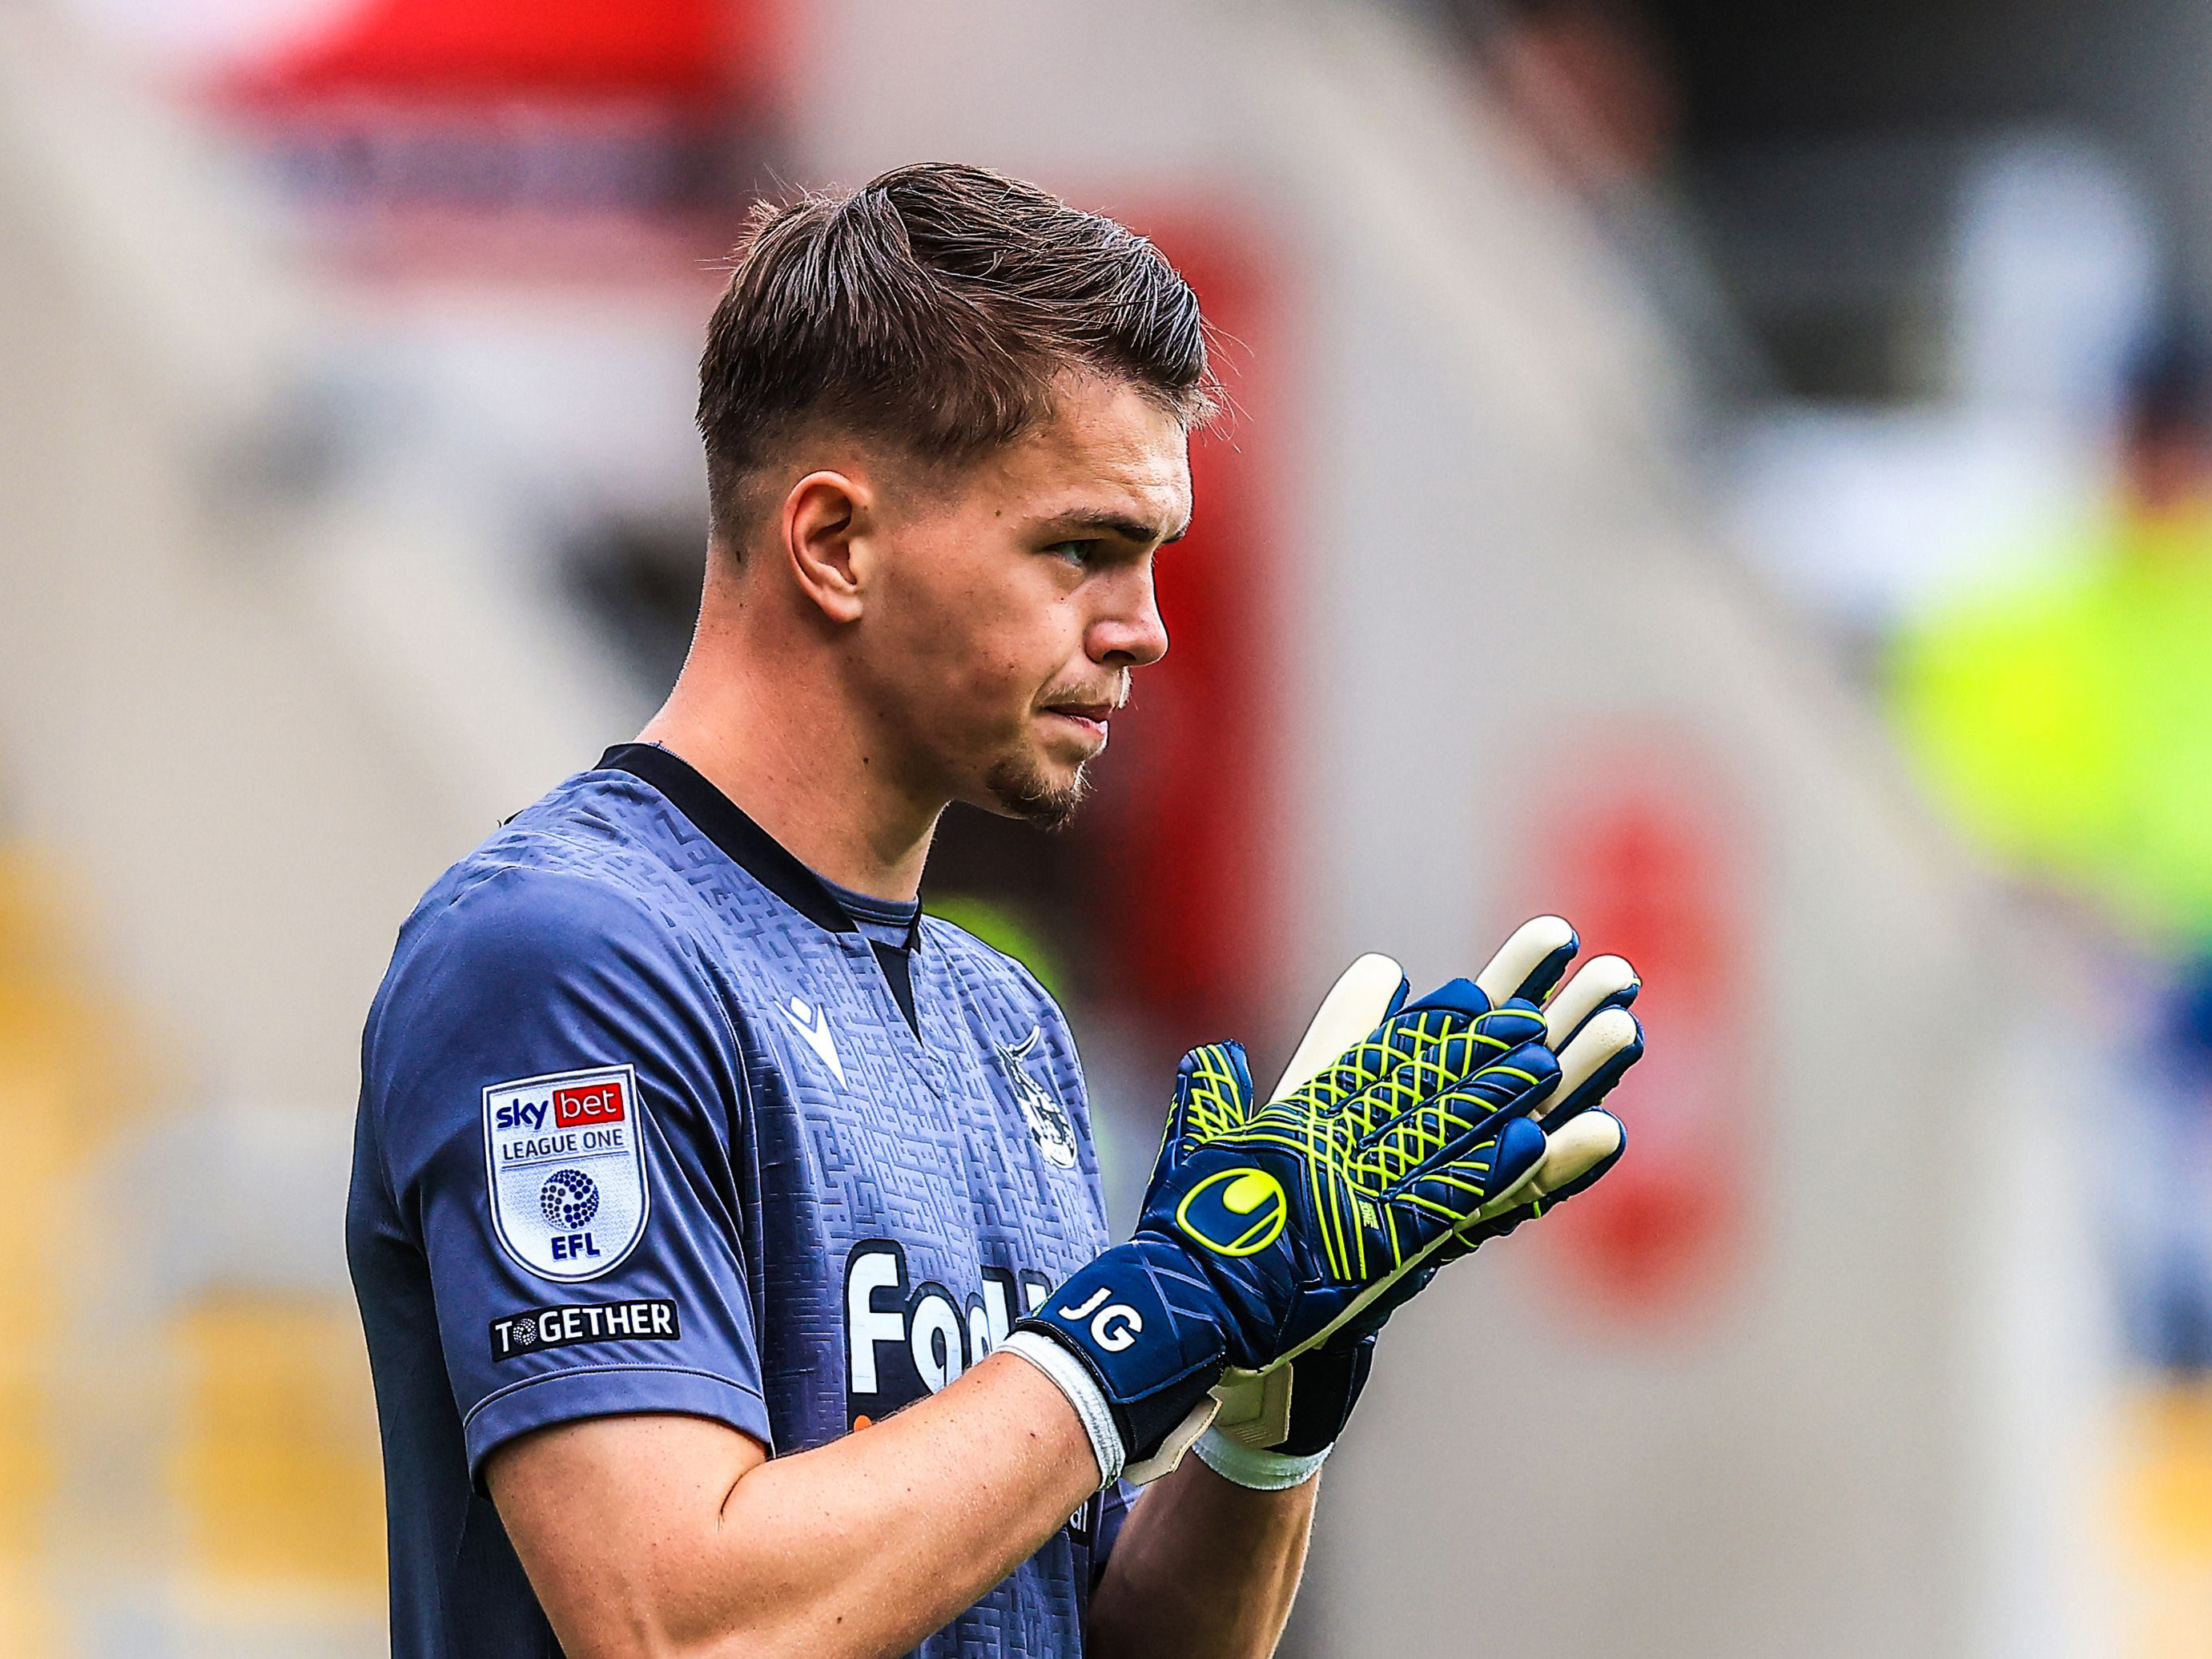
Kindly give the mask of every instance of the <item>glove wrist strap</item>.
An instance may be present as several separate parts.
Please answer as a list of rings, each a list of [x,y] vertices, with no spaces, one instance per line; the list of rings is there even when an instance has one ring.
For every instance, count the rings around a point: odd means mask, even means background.
[[[1224,1359],[1221,1323],[1226,1317],[1184,1252],[1169,1240],[1142,1237],[1101,1254],[1014,1327],[1058,1345],[1085,1372],[1111,1414],[1113,1430],[1127,1462],[1146,1462],[1185,1421],[1220,1376]]]
[[[1097,1464],[1101,1490],[1121,1478],[1127,1452],[1109,1400],[1086,1366],[1061,1343],[1036,1329],[1019,1329],[1008,1335],[996,1351],[1017,1354],[1043,1372],[1062,1393],[1076,1413],[1088,1437]]]
[[[1240,1486],[1260,1491],[1282,1491],[1304,1484],[1317,1472],[1333,1449],[1332,1445],[1310,1455],[1293,1455],[1249,1448],[1216,1428],[1211,1428],[1198,1439],[1193,1449],[1202,1462],[1221,1477]]]
[[[1219,1407],[1219,1401],[1210,1394],[1202,1397],[1165,1437],[1154,1452],[1144,1460],[1132,1462],[1124,1468],[1123,1479],[1131,1485],[1141,1486],[1174,1472],[1197,1440],[1207,1431]]]

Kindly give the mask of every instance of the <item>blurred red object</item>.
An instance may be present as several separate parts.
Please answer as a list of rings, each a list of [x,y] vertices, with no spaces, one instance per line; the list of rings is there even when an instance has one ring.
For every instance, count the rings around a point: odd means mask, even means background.
[[[228,77],[216,95],[246,104],[283,104],[362,96],[449,104],[508,98],[547,101],[636,100],[708,108],[765,90],[781,75],[783,17],[777,0],[368,0],[321,33]]]
[[[393,289],[653,289],[679,292],[703,313],[720,281],[714,264],[737,238],[786,105],[785,0],[368,0],[337,9],[319,30],[289,35],[210,82],[204,94],[267,159],[267,171],[301,212],[315,261],[355,282]]]
[[[1629,1152],[1599,1187],[1539,1230],[1582,1301],[1613,1322],[1644,1325],[1711,1308],[1747,1262],[1754,1175],[1753,1087],[1765,1063],[1751,992],[1756,983],[1747,921],[1760,866],[1720,772],[1688,734],[1661,734],[1626,756],[1607,750],[1561,768],[1557,776],[1588,781],[1587,791],[1558,802],[1536,824],[1540,902],[1571,918],[1589,949],[1619,952],[1636,965],[1645,986],[1634,1010],[1647,1027],[1649,1050],[1612,1101],[1628,1129]]]
[[[1152,237],[1194,286],[1229,361],[1217,362],[1234,403],[1218,427],[1194,439],[1190,456],[1195,514],[1188,538],[1159,555],[1157,592],[1172,646],[1160,664],[1139,673],[1098,794],[1076,831],[1095,860],[1094,926],[1104,951],[1097,989],[1158,1036],[1164,1056],[1231,1031],[1262,1043],[1280,1036],[1267,1025],[1286,1006],[1285,896],[1275,864],[1285,770],[1279,674],[1281,560],[1268,556],[1284,436],[1280,388],[1295,367],[1283,361],[1280,296],[1261,236],[1233,204],[1161,206],[1107,209]]]

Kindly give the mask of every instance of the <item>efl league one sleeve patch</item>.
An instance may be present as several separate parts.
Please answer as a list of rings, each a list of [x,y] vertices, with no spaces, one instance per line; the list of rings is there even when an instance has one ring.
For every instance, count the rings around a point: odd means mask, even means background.
[[[483,1093],[491,1217],[501,1246],[514,1261],[540,1278],[563,1282],[587,1280],[609,1272],[629,1253],[642,1233],[649,1205],[641,1146],[643,1106],[632,1068],[625,1064],[491,1085]]]

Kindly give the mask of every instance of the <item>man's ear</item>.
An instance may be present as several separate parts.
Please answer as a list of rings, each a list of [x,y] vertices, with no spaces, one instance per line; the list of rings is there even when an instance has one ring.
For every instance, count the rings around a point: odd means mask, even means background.
[[[799,479],[785,497],[781,520],[782,556],[801,590],[833,623],[850,623],[860,618],[869,568],[868,551],[863,544],[872,527],[874,505],[872,490],[866,479],[834,471],[817,471]]]

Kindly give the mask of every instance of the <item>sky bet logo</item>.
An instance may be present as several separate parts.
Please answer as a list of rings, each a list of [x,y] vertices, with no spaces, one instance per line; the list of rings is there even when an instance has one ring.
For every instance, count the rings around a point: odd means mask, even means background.
[[[930,1280],[910,1288],[905,1251],[895,1242],[878,1239],[860,1242],[848,1256],[844,1295],[848,1389],[848,1424],[857,1430],[945,1387],[1004,1341],[1015,1318],[1038,1309],[1051,1285],[1042,1274],[983,1267],[980,1291],[959,1299],[950,1288]]]
[[[545,1127],[549,1110],[554,1129],[621,1123],[627,1119],[622,1079],[611,1078],[592,1085],[556,1087],[545,1100],[514,1100],[501,1107],[496,1115],[495,1127],[497,1131],[538,1130]]]

